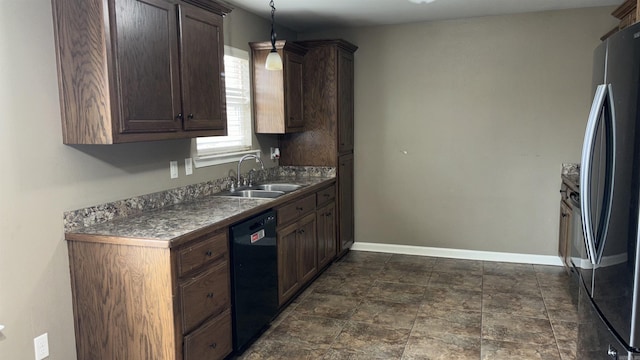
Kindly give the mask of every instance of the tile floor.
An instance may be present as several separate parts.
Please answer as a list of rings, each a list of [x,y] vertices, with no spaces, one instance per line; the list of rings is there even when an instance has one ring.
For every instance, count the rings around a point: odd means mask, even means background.
[[[351,251],[342,259],[332,265],[275,320],[272,325],[240,358],[245,359],[477,359],[556,359],[560,360],[575,359],[577,313],[568,290],[569,278],[562,267],[490,262]]]

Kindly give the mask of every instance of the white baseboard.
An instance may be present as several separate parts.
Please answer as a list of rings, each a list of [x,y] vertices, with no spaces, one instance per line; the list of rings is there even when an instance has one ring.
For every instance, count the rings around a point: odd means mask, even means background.
[[[524,254],[468,250],[415,246],[387,244],[355,242],[350,250],[361,251],[380,252],[398,254],[427,256],[489,261],[499,262],[522,263],[541,265],[563,266],[563,263],[559,256]]]

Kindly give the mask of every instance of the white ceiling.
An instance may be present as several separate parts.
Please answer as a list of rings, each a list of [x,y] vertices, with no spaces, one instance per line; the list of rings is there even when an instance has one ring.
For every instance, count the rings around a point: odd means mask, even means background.
[[[498,15],[553,10],[587,7],[615,5],[621,4],[623,0],[436,0],[430,3],[413,3],[408,0],[274,0],[276,9],[275,22],[298,32],[309,32],[334,27],[342,27],[395,24],[494,15]],[[225,0],[229,4],[270,19],[269,0]]]

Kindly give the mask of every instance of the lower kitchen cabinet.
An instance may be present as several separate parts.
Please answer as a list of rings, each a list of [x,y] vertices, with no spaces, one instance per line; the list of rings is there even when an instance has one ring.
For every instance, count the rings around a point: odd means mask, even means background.
[[[321,270],[335,259],[337,246],[336,227],[335,187],[334,185],[322,190],[317,193],[317,204],[318,208],[316,212],[317,232],[317,247],[318,269]]]
[[[153,359],[174,360],[221,359],[231,353],[232,347],[229,258],[227,228],[194,239],[177,248],[169,248],[169,244],[158,242],[145,246],[127,244],[127,240],[114,239],[112,243],[68,241],[77,354],[78,360],[111,359]]]
[[[559,230],[558,253],[568,272],[572,269],[571,258],[572,240],[574,236],[573,221],[573,201],[579,201],[579,192],[577,184],[563,177],[560,193],[561,195],[560,207]]]
[[[332,184],[310,195],[292,201],[276,209],[278,226],[277,233],[278,261],[278,282],[279,306],[284,305],[307,284],[316,277],[319,272],[325,268],[336,258],[338,245],[337,234],[336,185]]]
[[[563,201],[561,201],[560,209],[559,236],[559,255],[567,269],[571,268],[570,258],[571,254],[570,243],[570,227],[572,215],[572,209]]]
[[[316,217],[315,212],[303,217],[291,224],[277,230],[278,264],[278,290],[279,304],[282,305],[288,301],[299,289],[316,275],[318,269],[317,264]]]

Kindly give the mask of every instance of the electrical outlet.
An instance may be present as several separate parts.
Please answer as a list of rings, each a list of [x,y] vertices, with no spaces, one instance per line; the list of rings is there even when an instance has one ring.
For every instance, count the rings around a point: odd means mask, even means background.
[[[192,158],[186,158],[185,161],[185,171],[186,175],[190,175],[193,174],[193,165]]]
[[[175,179],[178,178],[178,162],[176,161],[170,161],[170,177],[171,179]]]
[[[35,360],[41,360],[45,359],[49,357],[48,335],[49,334],[45,333],[35,338],[34,339],[35,356]]]

